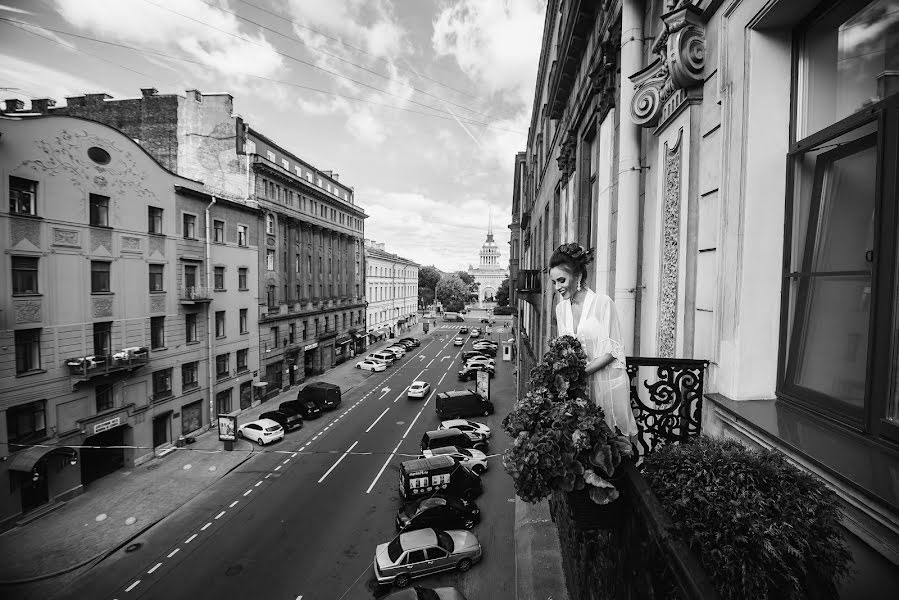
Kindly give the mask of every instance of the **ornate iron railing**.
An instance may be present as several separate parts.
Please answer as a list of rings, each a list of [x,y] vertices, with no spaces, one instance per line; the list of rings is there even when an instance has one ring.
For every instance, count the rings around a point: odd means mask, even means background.
[[[708,360],[640,357],[627,357],[627,372],[630,379],[631,404],[639,430],[635,444],[636,452],[642,456],[648,454],[658,447],[668,443],[685,441],[699,435],[701,427],[702,403],[705,370],[709,364]]]

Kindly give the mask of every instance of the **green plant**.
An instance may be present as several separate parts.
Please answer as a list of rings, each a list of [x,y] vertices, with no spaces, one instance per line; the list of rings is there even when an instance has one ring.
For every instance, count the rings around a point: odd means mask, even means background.
[[[715,440],[704,437],[691,443],[667,446],[646,458],[643,468],[645,478],[670,515],[677,535],[681,536],[697,554],[724,599],[774,598],[795,599],[808,597],[837,598],[837,583],[849,574],[851,557],[840,534],[840,514],[835,495],[818,479],[790,465],[779,451],[750,450],[734,440]]]
[[[627,438],[615,434],[606,424],[603,411],[587,398],[586,356],[578,340],[570,335],[551,340],[549,349],[539,364],[532,369],[529,384],[530,389],[503,421],[503,428],[513,439],[512,446],[503,453],[503,466],[513,479],[517,496],[528,502],[537,502],[549,496],[553,489],[569,492],[586,488],[592,500],[598,504],[606,504],[618,498],[618,491],[608,479],[619,465],[622,457],[630,455],[631,447]]]

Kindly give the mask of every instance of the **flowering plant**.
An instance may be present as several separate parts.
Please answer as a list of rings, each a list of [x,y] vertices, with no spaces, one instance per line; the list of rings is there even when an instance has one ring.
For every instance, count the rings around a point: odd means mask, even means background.
[[[536,502],[548,497],[554,489],[569,492],[586,489],[594,503],[606,504],[618,498],[618,491],[609,480],[623,457],[631,455],[631,445],[627,438],[612,431],[606,423],[603,411],[587,397],[586,356],[579,341],[571,336],[562,336],[551,340],[549,349],[539,364],[532,369],[529,384],[530,389],[511,413],[503,419],[503,428],[513,439],[512,446],[503,453],[503,465],[514,481],[517,495],[525,501]]]

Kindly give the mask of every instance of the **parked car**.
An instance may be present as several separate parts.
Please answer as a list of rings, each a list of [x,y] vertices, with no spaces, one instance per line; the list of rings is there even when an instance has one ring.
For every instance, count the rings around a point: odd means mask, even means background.
[[[397,531],[407,532],[426,528],[451,529],[472,529],[480,520],[480,511],[476,503],[463,500],[450,495],[437,494],[411,500],[398,510],[395,521]]]
[[[485,452],[488,448],[488,443],[486,438],[477,438],[478,434],[473,434],[469,435],[459,430],[451,428],[451,429],[428,431],[423,434],[420,445],[421,452],[423,453],[427,450],[432,450],[445,447],[454,446],[457,448],[470,448]]]
[[[485,351],[478,350],[467,350],[460,353],[460,359],[464,365],[470,358],[475,357],[483,357],[490,358]]]
[[[482,323],[490,323],[490,319],[486,318],[481,318],[480,321]]]
[[[480,434],[489,439],[492,435],[490,427],[482,423],[465,419],[452,419],[448,420],[442,421],[438,429],[445,429],[456,428],[464,432],[475,432]]]
[[[408,337],[406,338],[401,338],[401,340],[400,341],[404,342],[408,342],[412,343],[413,346],[416,347],[420,346],[420,340],[417,338],[412,337]]]
[[[465,596],[456,588],[452,587],[428,588],[420,586],[412,586],[381,597],[381,600],[466,600]]]
[[[490,340],[483,339],[475,341],[472,346],[476,349],[479,347],[490,347],[495,349],[499,346],[497,343]]]
[[[314,401],[308,400],[304,401],[296,400],[291,400],[280,403],[279,410],[287,409],[299,413],[306,420],[316,418],[321,415],[321,408]]]
[[[462,327],[460,327],[459,332],[461,334],[465,334],[469,333],[469,328],[464,326]]]
[[[429,496],[438,493],[448,494],[466,500],[472,500],[483,493],[483,485],[479,476],[459,463],[450,456],[435,455],[430,458],[418,458],[402,462],[400,466],[399,479],[399,493],[404,500],[412,498]]]
[[[496,363],[495,359],[490,357],[484,356],[475,356],[477,357],[472,357],[466,361],[465,366],[467,367],[476,364],[485,364],[490,366],[494,368]]]
[[[407,392],[407,398],[426,398],[431,391],[431,387],[429,383],[424,381],[414,381],[410,386]]]
[[[304,401],[310,400],[314,402],[323,410],[336,408],[342,402],[342,393],[340,387],[334,384],[319,381],[311,383],[300,389],[297,394],[297,400]]]
[[[491,379],[495,376],[495,368],[489,365],[480,363],[474,363],[476,364],[467,365],[458,372],[458,381],[469,381],[476,380],[478,371],[486,371]]]
[[[374,358],[380,360],[384,362],[389,366],[395,362],[397,358],[395,354],[381,351],[371,353],[367,356],[365,358],[369,359]]]
[[[402,358],[406,353],[406,349],[399,345],[393,345],[386,348],[382,351],[386,352],[390,352],[394,354],[397,359]]]
[[[460,337],[456,337],[454,340],[454,346],[463,346],[464,344],[464,338]]]
[[[441,420],[479,415],[488,415],[494,413],[494,405],[480,396],[477,392],[470,390],[457,390],[437,393],[435,397],[435,409]]]
[[[421,458],[428,458],[443,455],[448,456],[463,466],[480,475],[488,469],[487,455],[483,451],[474,449],[461,448],[450,446],[429,450],[423,451]],[[463,432],[470,437],[473,435],[480,435],[475,433]]]
[[[443,530],[427,528],[397,535],[390,543],[379,544],[376,548],[373,564],[376,580],[381,584],[393,584],[401,588],[407,587],[413,578],[437,572],[455,569],[461,572],[467,572],[473,564],[482,559],[482,548],[476,537],[471,532],[463,530]]]
[[[302,428],[303,424],[303,417],[299,413],[287,408],[264,412],[258,416],[261,419],[269,419],[276,422],[287,432],[296,429]]]
[[[395,343],[395,344],[401,347],[407,352],[411,351],[415,346],[412,342],[404,340],[400,340]]]
[[[477,328],[473,328],[470,333],[470,337],[474,338],[478,338],[481,334],[481,330]]]
[[[270,419],[260,419],[248,423],[238,428],[238,436],[256,442],[261,446],[284,438],[284,430],[282,426],[275,421]]]
[[[372,359],[365,359],[361,361],[356,363],[356,368],[369,371],[376,372],[386,371],[387,366],[384,362],[376,361]]]

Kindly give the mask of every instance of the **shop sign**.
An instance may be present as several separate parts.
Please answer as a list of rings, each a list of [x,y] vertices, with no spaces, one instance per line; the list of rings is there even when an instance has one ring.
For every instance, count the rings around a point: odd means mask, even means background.
[[[218,423],[219,441],[236,441],[237,420],[237,416],[233,414],[220,414],[218,417]]]
[[[111,429],[120,425],[121,421],[119,416],[98,423],[93,426],[93,433],[96,434]]]
[[[309,344],[304,346],[303,350],[306,351],[314,349],[318,347],[318,342],[314,342],[316,343]]]
[[[477,371],[477,392],[484,400],[489,401],[490,391],[489,374],[485,371]]]

